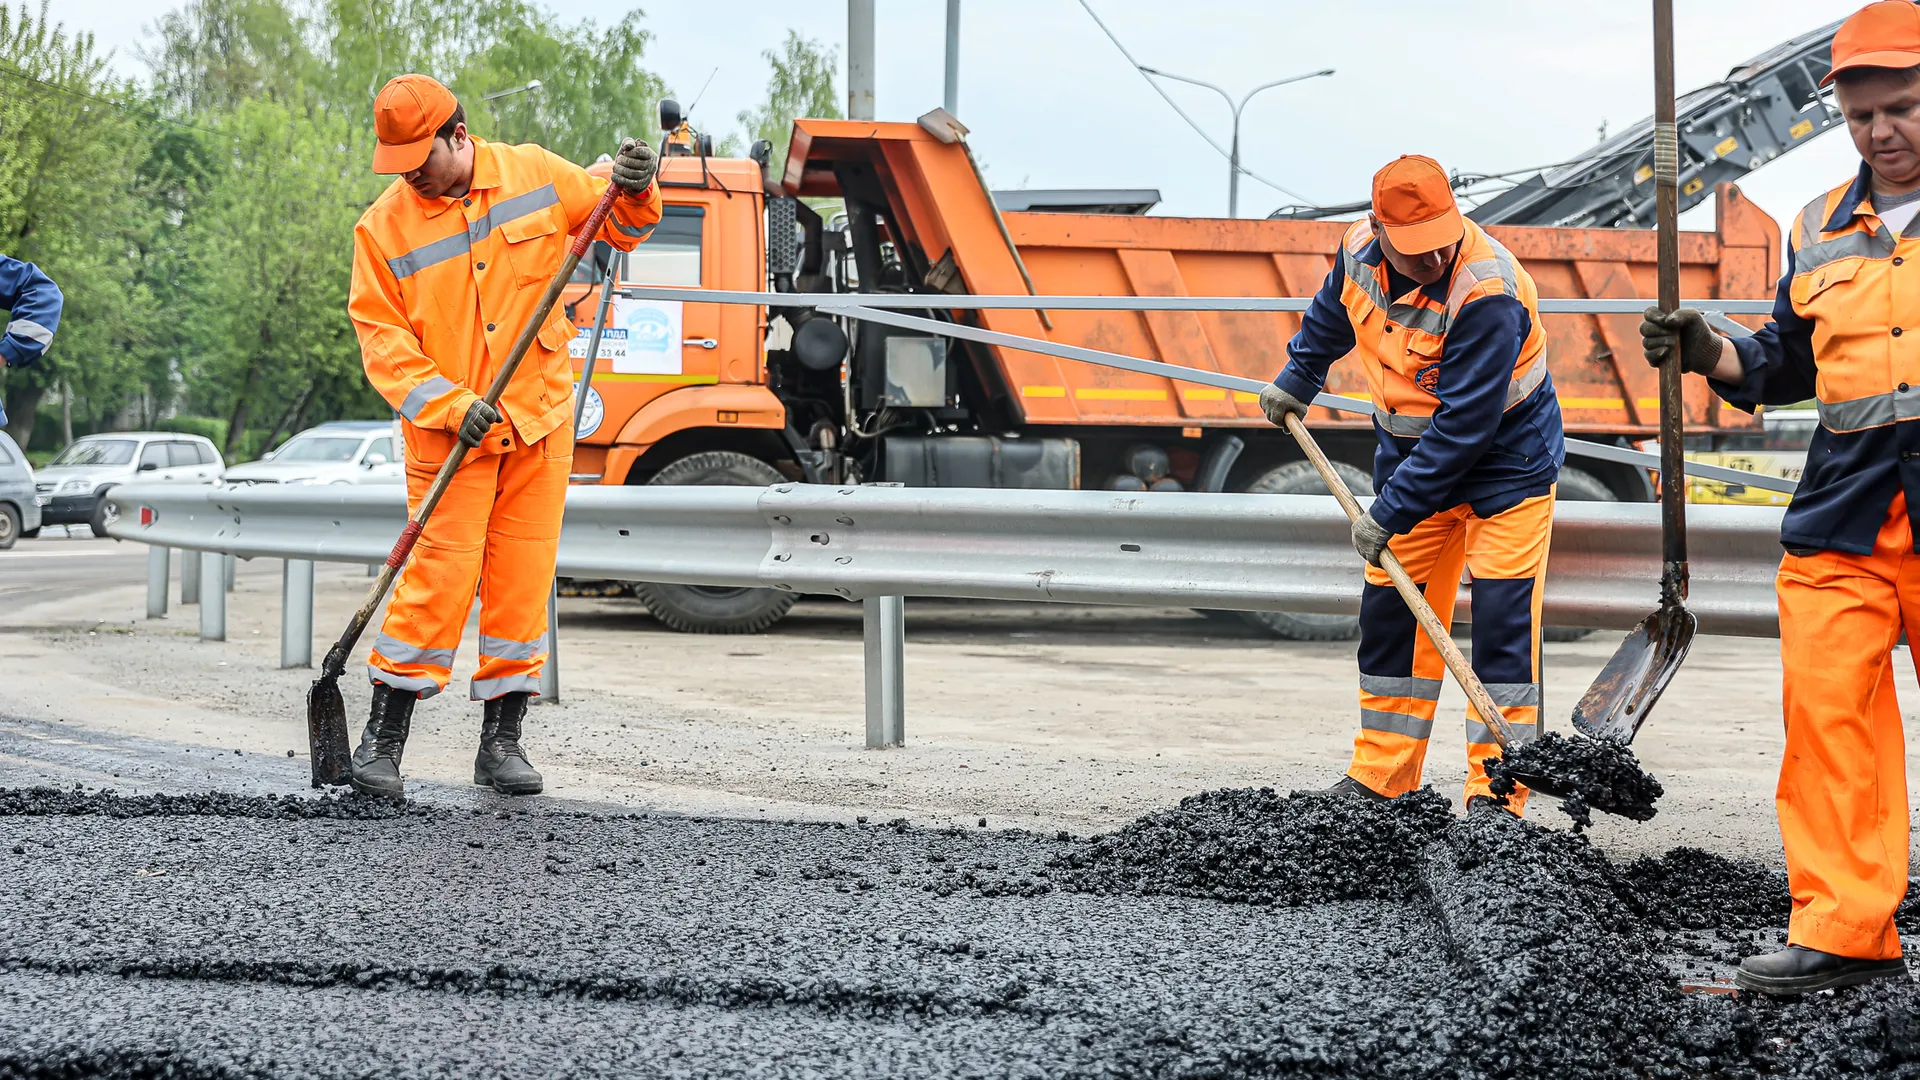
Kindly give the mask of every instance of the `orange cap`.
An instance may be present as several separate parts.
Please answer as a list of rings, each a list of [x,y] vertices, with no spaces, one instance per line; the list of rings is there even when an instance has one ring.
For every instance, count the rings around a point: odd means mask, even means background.
[[[1455,202],[1447,175],[1435,160],[1421,155],[1404,155],[1377,171],[1373,179],[1372,208],[1394,249],[1404,254],[1415,255],[1433,251],[1459,241],[1464,236],[1464,222]]]
[[[391,79],[381,90],[374,101],[375,129],[378,142],[372,159],[372,171],[378,174],[401,174],[419,168],[430,154],[434,133],[456,110],[458,103],[451,91],[432,78],[418,74],[406,74]]]
[[[1908,0],[1878,0],[1868,4],[1847,19],[1835,34],[1831,45],[1832,65],[1830,72],[1821,82],[1823,86],[1831,83],[1838,71],[1864,67],[1902,69],[1920,66],[1920,6]]]

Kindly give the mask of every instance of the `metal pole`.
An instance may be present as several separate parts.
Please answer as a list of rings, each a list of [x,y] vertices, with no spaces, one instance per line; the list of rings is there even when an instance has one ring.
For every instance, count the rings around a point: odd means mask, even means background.
[[[957,115],[957,105],[959,82],[960,0],[947,0],[945,68],[945,79],[943,105],[948,113]]]
[[[237,572],[237,557],[231,553],[223,556],[223,577],[225,591],[230,593],[235,591]]]
[[[166,618],[168,609],[168,591],[170,567],[170,548],[153,544],[149,547],[148,562],[147,619]]]
[[[1233,114],[1232,136],[1230,157],[1229,218],[1237,218],[1237,207],[1240,166],[1240,109],[1236,107]]]
[[[202,641],[224,641],[226,637],[226,595],[224,587],[222,560],[226,557],[220,552],[203,552],[199,554],[200,567],[200,637]]]
[[[871,749],[904,745],[904,597],[886,596],[863,600],[863,621],[867,747]]]
[[[550,587],[547,636],[547,657],[540,676],[540,701],[549,704],[558,704],[560,700],[560,677],[557,623],[559,597],[556,577]]]
[[[848,118],[854,120],[873,120],[875,116],[875,0],[848,0],[848,83]]]
[[[181,564],[181,604],[185,606],[200,603],[200,582],[202,561],[200,552],[192,550],[183,550]]]
[[[283,582],[282,636],[281,668],[312,667],[312,652],[315,563],[309,560],[289,559],[284,561]]]
[[[574,414],[574,432],[577,439],[593,377],[599,347],[610,306],[616,278],[625,276],[625,253],[616,253],[615,258],[607,265],[595,321],[590,336],[587,355],[584,360],[582,376],[576,392],[576,404]]]

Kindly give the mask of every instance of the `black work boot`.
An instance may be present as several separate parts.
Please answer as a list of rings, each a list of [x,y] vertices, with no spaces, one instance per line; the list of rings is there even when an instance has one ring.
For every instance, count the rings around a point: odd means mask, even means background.
[[[530,695],[526,692],[511,692],[484,702],[483,723],[480,746],[475,763],[474,782],[508,795],[529,795],[542,793],[543,776],[531,766],[519,742]]]
[[[1390,797],[1376,791],[1363,782],[1349,775],[1327,788],[1314,792],[1314,794],[1349,797],[1371,802],[1389,801]]]
[[[403,784],[399,769],[403,749],[409,734],[411,717],[418,697],[415,692],[397,689],[375,682],[368,723],[351,761],[351,783],[354,789],[366,795],[396,799],[403,798]]]
[[[1888,978],[1905,978],[1907,971],[1903,959],[1877,960],[1850,958],[1790,944],[1782,950],[1748,957],[1741,962],[1735,976],[1736,985],[1746,990],[1777,996],[1794,996]]]

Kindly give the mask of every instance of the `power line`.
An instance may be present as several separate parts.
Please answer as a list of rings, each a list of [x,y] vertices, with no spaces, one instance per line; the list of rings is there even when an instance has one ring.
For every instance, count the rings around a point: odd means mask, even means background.
[[[110,107],[122,112],[157,122],[217,135],[217,131],[136,108],[109,99],[44,80],[31,75],[7,63],[0,62],[0,74],[8,75],[58,93]]]
[[[1079,0],[1080,4],[1106,36],[1154,91],[1165,100],[1174,111],[1220,155],[1232,162],[1232,154],[1214,140],[1161,86],[1145,73],[1141,65],[1100,18],[1090,5],[1089,0]],[[1303,203],[1309,201],[1307,197],[1249,170],[1242,164],[1237,166],[1240,173]]]

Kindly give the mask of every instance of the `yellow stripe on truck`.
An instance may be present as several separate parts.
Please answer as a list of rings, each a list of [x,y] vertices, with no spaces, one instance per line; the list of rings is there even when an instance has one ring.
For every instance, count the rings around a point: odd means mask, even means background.
[[[1076,389],[1074,395],[1076,399],[1090,401],[1166,401],[1166,391],[1158,389],[1101,388]]]
[[[1032,398],[1065,398],[1067,389],[1063,386],[1024,386],[1021,392],[1023,397]]]
[[[1582,409],[1619,409],[1624,407],[1625,399],[1617,397],[1610,398],[1590,397],[1562,397],[1558,400],[1563,408]]]

